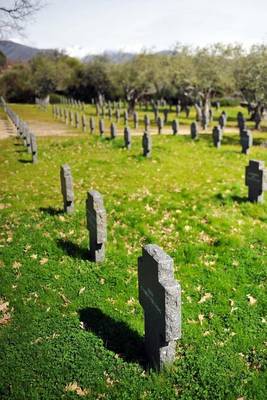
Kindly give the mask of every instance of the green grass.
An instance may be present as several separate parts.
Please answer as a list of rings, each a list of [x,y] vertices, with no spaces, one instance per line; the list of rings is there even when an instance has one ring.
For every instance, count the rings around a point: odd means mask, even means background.
[[[247,190],[244,184],[244,171],[249,159],[267,160],[266,150],[258,144],[267,138],[265,133],[257,133],[257,143],[249,156],[241,155],[238,135],[227,134],[221,149],[214,149],[210,135],[201,136],[199,141],[193,143],[189,137],[153,136],[152,159],[144,159],[141,155],[141,137],[134,137],[131,151],[124,150],[122,137],[111,142],[82,132],[78,138],[38,137],[39,161],[36,165],[29,164],[30,157],[16,139],[0,141],[1,220],[0,243],[0,298],[9,302],[10,322],[0,327],[0,399],[74,399],[79,397],[76,392],[66,391],[67,385],[76,382],[87,394],[88,399],[239,399],[266,399],[266,294],[267,236],[267,200],[261,205],[246,202]],[[182,285],[182,338],[177,345],[177,356],[173,366],[159,375],[145,369],[142,349],[143,327],[143,313],[137,297],[137,259],[144,243],[156,243],[174,258],[175,275]],[[96,189],[103,194],[108,217],[108,239],[106,261],[99,266],[87,261],[88,234],[85,224],[85,207],[86,191]],[[71,166],[74,182],[76,212],[70,216],[62,214],[62,199],[60,191],[59,168],[65,161]],[[14,106],[23,118],[52,121],[51,115],[31,106]],[[211,294],[206,301],[198,303],[207,293]],[[82,329],[85,320],[91,329]]]

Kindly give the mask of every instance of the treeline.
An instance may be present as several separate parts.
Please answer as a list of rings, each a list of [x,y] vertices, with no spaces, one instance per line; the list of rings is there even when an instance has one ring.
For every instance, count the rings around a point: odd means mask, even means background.
[[[164,98],[170,102],[193,103],[200,102],[204,103],[216,98],[229,98],[264,104],[267,99],[267,45],[253,45],[248,52],[240,45],[228,46],[217,44],[204,48],[193,48],[186,46],[177,46],[172,52],[159,54],[143,53],[137,55],[129,61],[119,64],[108,61],[105,57],[99,56],[89,63],[85,64],[79,60],[56,51],[52,54],[41,54],[33,58],[30,62],[2,68],[0,75],[0,92],[9,102],[33,102],[35,97],[42,98],[50,94],[70,96],[86,102],[103,98],[109,100],[126,99],[133,108],[136,101],[151,98]]]

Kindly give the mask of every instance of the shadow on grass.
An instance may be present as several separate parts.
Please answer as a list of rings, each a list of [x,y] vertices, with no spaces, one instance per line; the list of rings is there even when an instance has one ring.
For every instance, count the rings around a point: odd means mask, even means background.
[[[18,161],[23,164],[30,164],[28,163],[32,164],[32,160],[28,160],[20,159]]]
[[[107,349],[116,353],[127,362],[137,362],[144,368],[148,367],[145,360],[145,353],[143,339],[137,332],[133,330],[123,321],[117,321],[113,318],[105,314],[99,308],[86,308],[79,311],[80,321],[83,322],[86,330],[94,332],[97,336],[103,340],[103,344]]]
[[[82,259],[83,260],[90,260],[90,256],[89,251],[88,249],[84,249],[72,242],[67,240],[58,239],[57,242],[58,247],[59,247],[64,250],[65,253],[74,258]]]
[[[63,210],[52,208],[54,207],[50,207],[44,208],[43,207],[39,208],[40,211],[46,214],[48,214],[52,216],[63,214]]]
[[[247,197],[243,197],[235,195],[233,195],[225,197],[220,193],[219,193],[214,196],[216,200],[218,200],[224,205],[228,203],[228,205],[230,201],[232,201],[236,202],[240,204],[243,203],[247,203],[248,201]]]
[[[239,204],[243,203],[247,203],[248,202],[248,198],[247,197],[243,197],[235,195],[234,195],[230,197],[232,198],[231,199],[235,202],[239,203]]]

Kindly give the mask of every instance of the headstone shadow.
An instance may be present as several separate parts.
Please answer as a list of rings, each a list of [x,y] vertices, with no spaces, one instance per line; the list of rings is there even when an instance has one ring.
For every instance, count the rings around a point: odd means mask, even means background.
[[[132,329],[123,321],[118,321],[102,312],[99,308],[88,308],[79,310],[80,321],[83,322],[85,329],[94,333],[103,340],[104,346],[109,350],[117,354],[127,362],[138,362],[143,368],[147,368],[143,339],[137,332]]]
[[[58,239],[57,242],[58,247],[59,247],[68,255],[74,258],[76,258],[84,260],[90,260],[89,254],[89,250],[87,249],[82,248],[78,245],[77,244],[72,242],[73,241]]]
[[[248,198],[247,197],[243,197],[235,195],[234,195],[230,197],[232,198],[231,199],[235,202],[239,203],[239,204],[243,203],[247,203],[248,202]]]
[[[32,164],[32,160],[28,160],[20,159],[18,161],[23,164]]]
[[[63,214],[63,210],[53,208],[53,207],[43,207],[39,208],[40,211],[46,214],[48,214],[52,216]]]

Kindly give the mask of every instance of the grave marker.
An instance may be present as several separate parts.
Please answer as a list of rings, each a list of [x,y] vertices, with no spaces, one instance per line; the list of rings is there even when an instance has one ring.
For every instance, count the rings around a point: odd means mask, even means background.
[[[267,189],[267,171],[264,167],[264,161],[250,160],[248,165],[245,170],[245,183],[248,188],[248,198],[250,202],[254,202],[261,203],[264,201],[264,193]]]
[[[144,310],[145,340],[145,347],[147,355],[151,365],[157,370],[161,370],[166,366],[174,362],[175,358],[176,340],[181,339],[181,289],[179,283],[174,279],[173,260],[161,248],[156,245],[145,245],[142,251],[142,255],[138,260],[138,273],[139,301]]]
[[[65,164],[60,167],[61,192],[63,196],[64,209],[64,212],[69,213],[73,212],[74,210],[74,201],[73,182],[71,172],[71,170],[68,164]]]
[[[252,148],[253,142],[253,138],[252,133],[248,130],[242,130],[240,136],[240,141],[242,148],[242,154],[248,154],[249,152],[251,146]]]
[[[143,154],[144,157],[150,157],[152,148],[152,142],[151,135],[147,132],[145,131],[142,138]]]
[[[95,262],[100,262],[104,261],[105,257],[105,245],[107,238],[107,232],[106,211],[104,207],[103,201],[102,197],[100,193],[92,190],[88,192],[87,196],[86,205],[87,222],[87,226],[89,233],[89,251],[90,259]]]
[[[131,136],[130,129],[127,127],[125,127],[124,130],[124,141],[126,149],[130,149],[131,147]]]
[[[32,155],[32,162],[33,164],[37,163],[38,159],[37,144],[36,138],[34,134],[30,134],[31,151]]]
[[[220,127],[216,126],[213,128],[212,135],[214,145],[216,148],[220,148],[221,146],[222,135],[222,131]]]
[[[192,139],[194,140],[198,138],[198,126],[196,122],[192,122],[190,128],[190,134]]]

